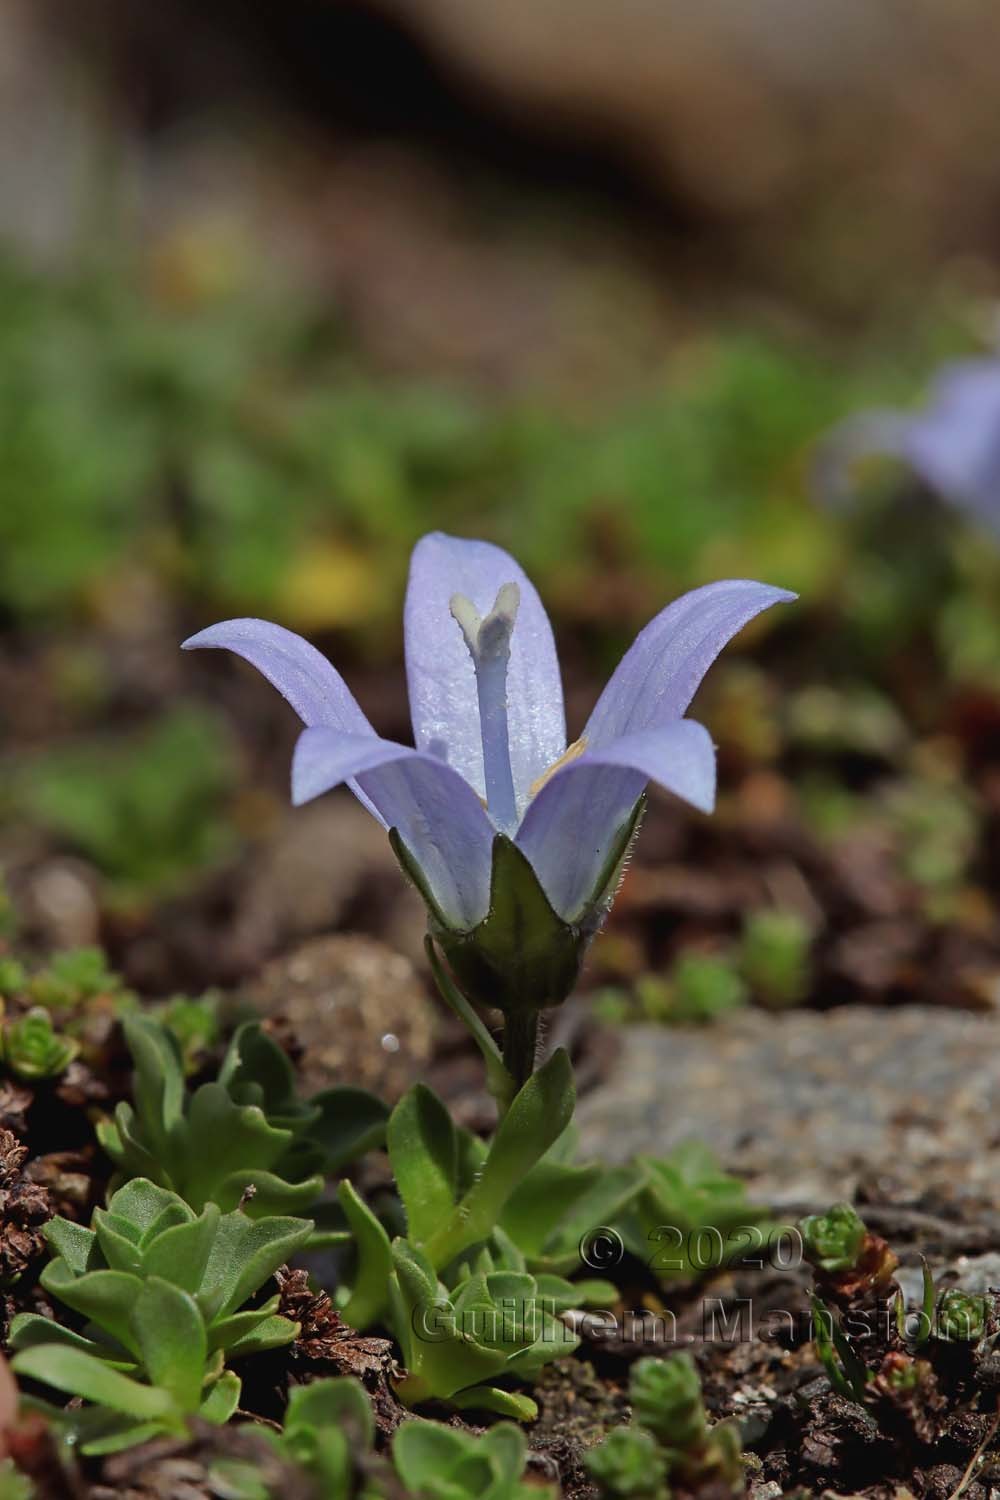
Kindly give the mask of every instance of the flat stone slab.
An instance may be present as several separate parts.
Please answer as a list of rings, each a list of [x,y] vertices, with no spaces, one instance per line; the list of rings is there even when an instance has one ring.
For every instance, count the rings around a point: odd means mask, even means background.
[[[685,1138],[697,1137],[716,1150],[726,1167],[745,1177],[756,1195],[776,1206],[822,1205],[838,1198],[852,1198],[861,1184],[876,1184],[889,1195],[914,1201],[932,1192],[940,1202],[978,1200],[992,1208],[1000,1206],[1000,1017],[941,1009],[846,1007],[822,1013],[803,1010],[777,1014],[752,1009],[699,1030],[638,1025],[623,1032],[621,1052],[608,1081],[581,1101],[577,1116],[582,1134],[582,1154],[619,1162],[637,1153],[662,1154]]]

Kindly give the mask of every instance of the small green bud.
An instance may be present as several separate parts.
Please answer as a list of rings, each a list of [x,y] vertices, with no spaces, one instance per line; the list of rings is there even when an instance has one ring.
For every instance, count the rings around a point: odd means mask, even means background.
[[[828,1273],[848,1271],[856,1267],[866,1235],[866,1226],[851,1205],[845,1202],[837,1204],[825,1213],[805,1217],[799,1223],[805,1257],[816,1268]]]
[[[668,1493],[666,1481],[666,1460],[652,1434],[640,1427],[622,1426],[612,1430],[602,1442],[584,1455],[584,1465],[602,1496],[610,1500],[628,1497],[632,1500],[664,1500]]]
[[[7,1024],[3,1036],[3,1059],[12,1072],[25,1079],[40,1079],[53,1077],[63,1072],[78,1053],[79,1043],[54,1031],[49,1013],[37,1006],[19,1019]]]
[[[703,1441],[707,1426],[698,1371],[690,1354],[683,1352],[666,1359],[642,1358],[633,1365],[630,1380],[630,1394],[635,1420],[641,1427],[653,1433],[663,1446],[686,1451]]]
[[[948,1342],[978,1344],[985,1336],[989,1311],[988,1300],[985,1296],[967,1293],[957,1288],[951,1288],[944,1292],[938,1305],[936,1331],[938,1337]]]

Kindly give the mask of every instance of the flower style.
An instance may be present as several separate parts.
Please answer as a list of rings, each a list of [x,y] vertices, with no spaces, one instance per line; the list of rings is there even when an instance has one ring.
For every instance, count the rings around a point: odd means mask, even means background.
[[[562,687],[551,626],[536,591],[516,561],[493,544],[432,533],[413,552],[404,615],[406,665],[415,749],[379,737],[334,667],[312,645],[282,627],[252,618],[221,622],[191,637],[183,646],[230,649],[252,664],[285,696],[307,726],[296,743],[292,771],[293,802],[300,805],[345,782],[392,837],[395,850],[428,904],[431,925],[459,976],[478,998],[508,1009],[559,1003],[572,986],[583,949],[608,909],[645,788],[652,780],[707,813],[715,802],[714,747],[704,726],[682,717],[706,670],[729,639],[761,610],[795,595],[756,582],[727,580],[696,589],[666,608],[640,633],[607,684],[579,739],[567,747]]]
[[[923,409],[912,412],[879,409],[850,418],[833,432],[821,452],[818,479],[820,490],[836,502],[851,491],[850,472],[855,462],[867,457],[883,456],[900,460],[928,489],[1000,532],[1000,356],[955,361],[945,366],[934,381]]]

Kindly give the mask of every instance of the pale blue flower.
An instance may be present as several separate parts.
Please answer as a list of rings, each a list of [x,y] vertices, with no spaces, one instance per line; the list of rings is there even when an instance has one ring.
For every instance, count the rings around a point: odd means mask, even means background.
[[[796,597],[787,591],[743,580],[719,582],[694,590],[663,610],[639,635],[612,676],[578,741],[567,747],[561,679],[551,627],[536,591],[518,564],[496,545],[433,533],[414,549],[404,615],[406,664],[415,749],[380,738],[333,666],[308,642],[279,626],[254,619],[230,620],[201,631],[183,644],[230,649],[254,665],[285,696],[307,726],[296,745],[292,773],[293,801],[301,804],[345,782],[385,828],[396,830],[444,923],[454,931],[471,931],[488,914],[494,841],[504,835],[525,855],[559,919],[573,928],[586,928],[601,878],[648,782],[654,781],[706,813],[715,805],[715,755],[705,727],[683,716],[707,668],[730,638],[764,608]]]

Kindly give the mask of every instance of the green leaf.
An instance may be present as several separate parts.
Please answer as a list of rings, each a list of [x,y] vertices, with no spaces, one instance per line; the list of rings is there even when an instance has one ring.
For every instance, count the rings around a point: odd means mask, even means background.
[[[223,1211],[232,1211],[241,1205],[246,1216],[254,1219],[300,1213],[311,1209],[323,1191],[324,1179],[318,1175],[293,1183],[272,1172],[252,1168],[237,1171],[218,1182],[213,1190],[213,1199]],[[251,1187],[254,1193],[244,1202],[244,1196]]]
[[[260,1022],[250,1021],[242,1024],[234,1032],[218,1075],[217,1081],[233,1093],[248,1084],[255,1085],[260,1093],[259,1103],[267,1115],[294,1113],[302,1108],[298,1098],[294,1068],[286,1053],[264,1030]]]
[[[122,1020],[126,1041],[135,1064],[133,1091],[138,1116],[142,1123],[144,1133],[156,1154],[166,1156],[170,1137],[182,1118],[184,1095],[183,1065],[178,1046],[171,1034],[157,1022],[140,1015],[131,1015]]]
[[[162,1419],[178,1421],[180,1416],[168,1391],[140,1384],[84,1351],[66,1346],[53,1344],[36,1346],[17,1353],[11,1365],[16,1374],[37,1380],[71,1396],[77,1396],[143,1421]]]
[[[295,1386],[290,1390],[284,1423],[286,1435],[299,1428],[320,1427],[331,1424],[348,1425],[356,1442],[366,1451],[372,1448],[375,1436],[375,1422],[370,1401],[360,1383],[352,1377],[336,1377],[317,1380],[305,1386]]]
[[[327,1175],[334,1175],[344,1167],[356,1161],[368,1151],[380,1147],[385,1141],[388,1110],[384,1103],[366,1090],[349,1086],[337,1086],[314,1095],[309,1102],[319,1110],[319,1118],[309,1127],[308,1137],[322,1148],[324,1155],[323,1168]]]
[[[199,1291],[217,1231],[221,1214],[215,1203],[208,1203],[197,1219],[168,1227],[151,1241],[143,1256],[143,1274],[147,1277],[161,1277],[174,1286],[193,1295]]]
[[[453,1210],[457,1191],[458,1151],[456,1134],[449,1112],[435,1094],[423,1084],[417,1084],[400,1100],[388,1121],[387,1142],[393,1174],[406,1211],[408,1238],[417,1244],[424,1242]]]
[[[312,1221],[286,1217],[252,1220],[239,1211],[221,1217],[197,1300],[207,1321],[236,1311],[286,1261],[306,1243],[313,1228]]]
[[[117,1216],[100,1209],[95,1209],[92,1220],[101,1251],[108,1265],[112,1269],[132,1274],[141,1274],[142,1254],[138,1241],[138,1231]],[[122,1233],[122,1228],[129,1232]]]
[[[47,1264],[40,1277],[41,1285],[53,1295],[109,1333],[114,1339],[133,1354],[137,1352],[134,1337],[129,1320],[129,1309],[142,1287],[141,1278],[118,1271],[100,1270],[88,1272],[79,1277],[74,1277],[64,1262],[59,1258]]]
[[[484,1385],[466,1388],[451,1397],[452,1404],[459,1410],[487,1411],[522,1422],[533,1422],[538,1416],[538,1404],[531,1398],[523,1394]]]
[[[300,1325],[283,1316],[274,1315],[259,1320],[255,1327],[238,1339],[228,1344],[227,1351],[227,1358],[232,1360],[291,1344],[300,1332]]]
[[[388,1236],[378,1220],[346,1178],[339,1185],[338,1198],[357,1246],[355,1278],[349,1299],[342,1310],[343,1317],[354,1328],[365,1329],[384,1312],[388,1298],[390,1276],[392,1268],[392,1253]]]
[[[130,1310],[129,1319],[140,1356],[153,1384],[169,1392],[179,1409],[185,1412],[195,1412],[200,1403],[207,1353],[207,1345],[204,1322],[194,1300],[188,1293],[156,1276],[151,1276],[144,1283]]]
[[[107,1349],[94,1340],[88,1338],[49,1318],[35,1314],[17,1314],[11,1323],[9,1340],[12,1350],[24,1349],[43,1344],[62,1343],[82,1350],[100,1358],[114,1368],[126,1371],[134,1371],[136,1367],[134,1360],[112,1360],[107,1358]]]
[[[412,1420],[403,1423],[397,1430],[393,1441],[392,1456],[396,1470],[406,1489],[416,1496],[433,1484],[455,1466],[469,1452],[469,1444],[465,1434],[439,1423],[417,1420]]]
[[[183,1196],[196,1211],[213,1198],[216,1186],[236,1172],[271,1169],[292,1141],[292,1132],[271,1127],[260,1107],[235,1105],[222,1083],[203,1084],[190,1099],[186,1131],[192,1146],[185,1159]]]
[[[100,1264],[100,1252],[95,1232],[57,1215],[46,1223],[42,1231],[47,1242],[56,1255],[60,1256],[74,1274],[80,1275]]]
[[[238,1408],[243,1383],[236,1374],[227,1370],[212,1384],[203,1398],[198,1412],[202,1419],[214,1425],[226,1425]]]
[[[116,1216],[129,1222],[137,1228],[143,1236],[155,1227],[162,1229],[166,1224],[160,1225],[161,1216],[169,1213],[172,1222],[193,1220],[195,1215],[174,1192],[149,1179],[135,1178],[122,1186],[113,1194],[109,1202],[109,1209]]]
[[[468,1247],[487,1237],[499,1220],[505,1204],[519,1183],[533,1168],[566,1127],[572,1117],[575,1095],[570,1061],[564,1049],[557,1049],[546,1065],[529,1077],[500,1123],[479,1176],[445,1224],[430,1238],[425,1247],[434,1267],[443,1267]]]

